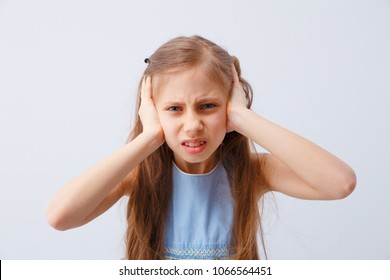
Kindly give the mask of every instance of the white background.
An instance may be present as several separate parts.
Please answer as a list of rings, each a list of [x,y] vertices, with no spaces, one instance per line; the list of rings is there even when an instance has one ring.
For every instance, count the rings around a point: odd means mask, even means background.
[[[240,59],[243,73],[255,90],[254,110],[265,117],[308,138],[341,158],[354,168],[358,181],[355,193],[343,200],[330,202],[297,200],[278,194],[267,200],[264,226],[270,259],[390,259],[390,193],[388,176],[390,164],[389,134],[390,76],[390,1],[383,0],[277,1],[179,1],[100,1],[0,0],[0,259],[119,259],[123,257],[123,237],[125,229],[125,201],[121,201],[101,217],[81,228],[63,232],[55,231],[47,225],[44,215],[45,205],[60,187],[91,165],[122,146],[130,129],[137,84],[145,67],[143,60],[164,42],[176,36],[198,34],[214,41]]]

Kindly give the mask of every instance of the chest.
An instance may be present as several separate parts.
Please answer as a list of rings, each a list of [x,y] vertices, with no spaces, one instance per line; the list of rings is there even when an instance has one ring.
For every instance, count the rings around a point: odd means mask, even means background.
[[[169,207],[166,224],[165,250],[167,258],[182,259],[204,259],[225,258],[231,255],[230,245],[233,221],[233,201],[229,184],[225,171],[222,166],[218,166],[211,173],[203,175],[194,175],[182,173],[176,166],[173,172],[173,188],[172,199]]]

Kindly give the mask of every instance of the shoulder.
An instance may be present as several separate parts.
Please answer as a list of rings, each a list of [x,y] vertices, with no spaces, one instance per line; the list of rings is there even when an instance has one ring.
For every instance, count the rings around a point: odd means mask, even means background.
[[[270,191],[274,191],[281,192],[295,197],[299,194],[295,194],[296,190],[299,190],[301,187],[306,185],[289,167],[271,153],[254,153],[252,156],[252,161],[255,168],[261,181],[263,186],[263,190],[262,195]]]
[[[99,216],[110,208],[120,199],[125,196],[129,196],[129,191],[135,178],[135,174],[132,170],[125,178],[114,187],[111,191],[95,209],[87,216],[83,222],[83,224],[87,223],[92,220]]]
[[[289,170],[287,170],[285,164],[273,155],[269,153],[254,153],[252,156],[253,165],[257,172],[264,186],[265,192],[272,191],[280,191],[280,184],[284,185],[285,181],[284,178],[286,179],[290,176],[286,176]]]
[[[134,186],[136,179],[136,173],[137,173],[134,168],[133,170],[126,175],[127,176],[115,186],[105,199],[105,201],[110,207],[114,204],[120,199],[125,196],[129,196],[131,188]]]
[[[261,196],[270,191],[269,176],[268,176],[272,168],[270,168],[269,158],[270,154],[266,153],[252,153],[251,156],[251,162],[252,168],[253,168],[256,175],[256,183],[260,188],[260,190]]]
[[[289,167],[282,161],[272,154],[268,153],[261,154],[255,154],[252,159],[257,162],[257,170],[262,181],[264,185],[264,194],[269,191],[274,191],[279,192],[292,197],[303,199],[321,199],[321,196],[311,186],[300,177]]]
[[[129,196],[131,192],[131,190],[134,186],[136,183],[138,175],[138,168],[136,167],[126,175],[126,177],[118,184],[116,188],[117,188],[118,195],[122,197],[123,196]]]
[[[255,168],[263,180],[263,175],[265,175],[266,168],[269,166],[269,155],[271,154],[265,153],[252,153],[251,156],[251,161],[253,168]]]

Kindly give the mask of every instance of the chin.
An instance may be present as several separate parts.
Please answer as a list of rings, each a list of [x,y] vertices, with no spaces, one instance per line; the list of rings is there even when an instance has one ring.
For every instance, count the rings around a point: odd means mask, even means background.
[[[189,163],[200,163],[205,161],[210,157],[206,155],[195,155],[187,156],[189,155],[184,155],[181,153],[174,152],[175,155],[181,159]]]
[[[194,155],[190,155],[181,153],[176,153],[174,152],[177,158],[179,158],[184,161],[188,163],[194,164],[203,163],[208,162],[206,161],[212,160],[214,155],[215,155],[215,151],[211,152]]]

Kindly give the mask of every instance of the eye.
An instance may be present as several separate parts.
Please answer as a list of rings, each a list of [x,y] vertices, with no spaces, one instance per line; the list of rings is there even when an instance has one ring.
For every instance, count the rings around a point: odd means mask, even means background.
[[[208,104],[203,104],[201,107],[201,109],[211,109],[216,107],[216,105],[211,103],[206,103]]]
[[[181,111],[181,107],[179,106],[171,106],[167,108],[167,112],[168,111],[176,112]]]

